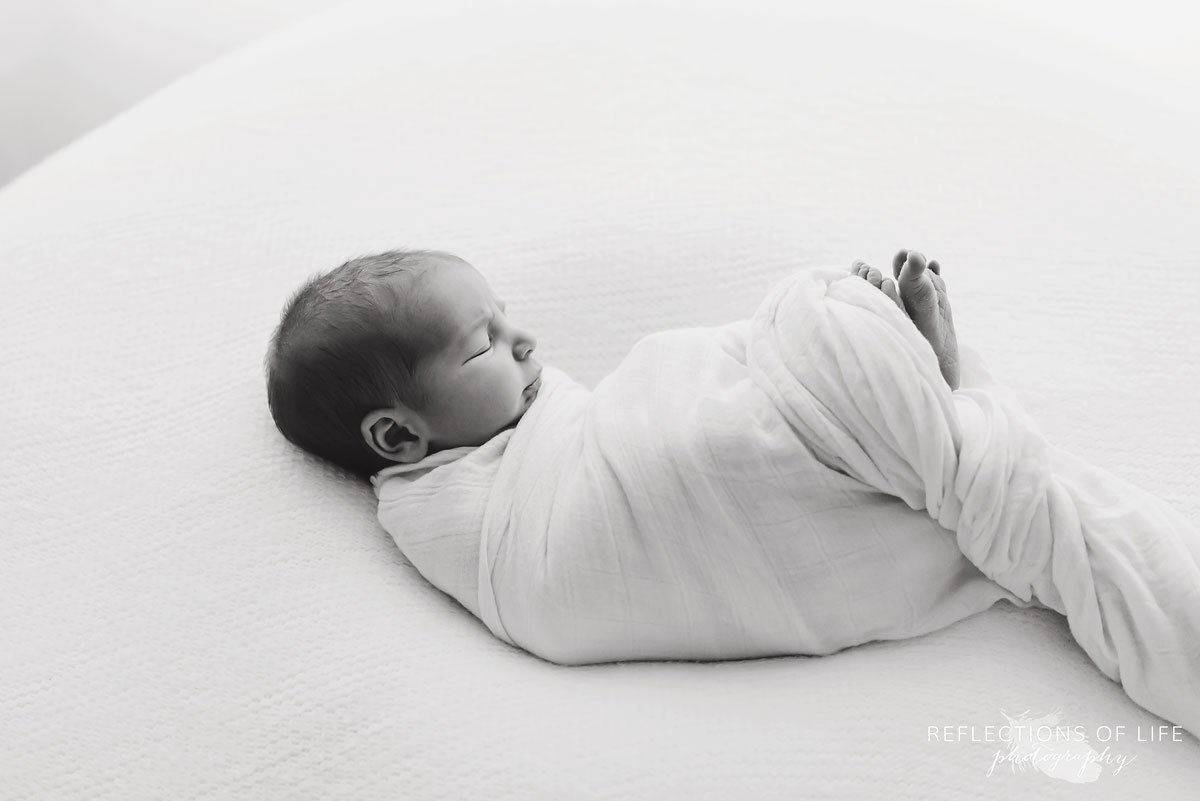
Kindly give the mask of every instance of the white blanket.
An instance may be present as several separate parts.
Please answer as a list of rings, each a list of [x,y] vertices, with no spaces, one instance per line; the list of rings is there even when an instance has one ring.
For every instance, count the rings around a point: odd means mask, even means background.
[[[496,636],[563,665],[639,659],[726,659],[785,654],[826,654],[864,642],[921,635],[983,610],[1002,598],[1021,605],[1039,603],[1067,615],[1072,633],[1095,663],[1144,707],[1200,731],[1200,577],[1197,532],[1170,506],[1101,470],[1050,447],[1008,391],[988,379],[978,356],[966,348],[969,386],[951,393],[926,340],[891,300],[843,269],[798,272],[773,288],[751,320],[722,327],[669,330],[643,338],[593,393],[550,367],[541,394],[519,424],[479,449],[464,448],[378,478],[381,521],[423,574],[482,618]],[[429,548],[428,531],[455,531]]]

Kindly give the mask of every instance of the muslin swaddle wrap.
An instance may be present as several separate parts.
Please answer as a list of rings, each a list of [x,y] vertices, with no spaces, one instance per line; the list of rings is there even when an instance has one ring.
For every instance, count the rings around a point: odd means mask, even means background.
[[[1067,615],[1072,634],[1100,669],[1146,708],[1200,734],[1200,543],[1195,529],[1165,502],[1046,443],[1010,391],[990,380],[978,355],[963,347],[963,387],[951,393],[928,343],[889,298],[845,270],[819,268],[797,272],[772,288],[751,319],[716,328],[675,329],[646,336],[592,392],[548,366],[538,397],[518,424],[479,448],[454,449],[376,475],[379,519],[422,574],[481,618],[496,636],[553,662],[571,664],[638,659],[726,659],[785,654],[825,654],[873,640],[906,638],[936,630],[1004,599],[1021,606],[1040,604]]]

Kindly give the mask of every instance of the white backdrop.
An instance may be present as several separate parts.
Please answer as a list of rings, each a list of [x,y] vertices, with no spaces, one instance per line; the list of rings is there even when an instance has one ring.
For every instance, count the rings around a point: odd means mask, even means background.
[[[224,53],[319,10],[338,3],[333,0],[0,0],[0,185],[60,147],[178,77]],[[1025,27],[1046,30],[1070,43],[1073,49],[1099,50],[1124,61],[1133,82],[1172,95],[1181,103],[1200,103],[1200,10],[1192,2],[1166,0],[958,0]]]
[[[337,4],[332,0],[47,0],[0,0],[0,186],[58,148],[178,77],[228,51],[318,10]]]

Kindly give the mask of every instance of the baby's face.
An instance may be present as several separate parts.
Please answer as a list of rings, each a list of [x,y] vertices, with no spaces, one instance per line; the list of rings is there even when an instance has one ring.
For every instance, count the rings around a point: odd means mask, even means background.
[[[481,444],[518,421],[532,403],[540,387],[541,366],[529,356],[537,342],[530,333],[513,325],[504,314],[505,304],[499,300],[481,274],[462,260],[439,259],[437,266],[419,277],[423,299],[421,305],[424,322],[436,327],[441,349],[423,361],[416,377],[430,400],[421,416],[429,429],[430,450]]]

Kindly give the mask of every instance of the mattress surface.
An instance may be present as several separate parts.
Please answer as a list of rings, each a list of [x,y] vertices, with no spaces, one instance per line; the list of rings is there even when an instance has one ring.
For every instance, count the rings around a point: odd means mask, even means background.
[[[960,335],[1017,394],[1050,440],[1163,497],[1200,521],[1199,318],[1195,221],[1200,218],[1199,103],[1082,44],[951,5],[852,2],[823,10],[712,3],[522,3],[350,4],[202,68],[79,141],[0,191],[1,382],[0,549],[0,799],[566,798],[1193,798],[1200,778],[1200,742],[1149,741],[1164,722],[1138,707],[1092,665],[1053,612],[1001,605],[924,638],[863,646],[828,657],[556,667],[507,646],[415,571],[376,522],[372,489],[296,451],[276,433],[266,405],[262,357],[284,301],[307,275],[391,246],[445,248],[474,263],[538,340],[542,359],[592,386],[646,332],[747,318],[764,292],[792,267],[864,260],[884,268],[897,248],[916,248],[942,263]],[[1055,713],[1108,756],[1100,776],[1083,785],[995,760],[1005,718]]]

